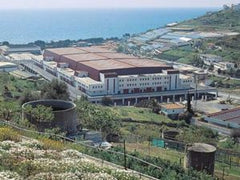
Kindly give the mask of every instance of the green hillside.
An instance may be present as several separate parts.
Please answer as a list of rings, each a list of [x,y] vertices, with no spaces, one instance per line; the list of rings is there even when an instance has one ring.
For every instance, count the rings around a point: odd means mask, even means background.
[[[209,13],[208,13],[205,15],[191,20],[185,21],[179,24],[178,26],[195,26],[193,27],[197,30],[207,31],[218,30],[228,30],[240,32],[240,10],[236,11],[238,10],[227,9],[229,10],[222,10],[217,12]]]

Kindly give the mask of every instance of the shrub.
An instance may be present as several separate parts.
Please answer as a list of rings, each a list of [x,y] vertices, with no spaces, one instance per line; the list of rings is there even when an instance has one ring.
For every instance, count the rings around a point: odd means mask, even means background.
[[[19,133],[16,131],[10,128],[5,127],[1,127],[3,128],[0,128],[0,141],[10,140],[13,141],[17,142],[20,141],[21,138],[20,137]]]
[[[109,106],[113,105],[113,102],[111,98],[110,97],[106,97],[106,96],[102,98],[102,105]]]
[[[64,149],[64,144],[62,142],[53,140],[46,138],[41,138],[40,141],[41,142],[43,143],[43,148],[46,149],[51,149],[55,150],[60,151]]]

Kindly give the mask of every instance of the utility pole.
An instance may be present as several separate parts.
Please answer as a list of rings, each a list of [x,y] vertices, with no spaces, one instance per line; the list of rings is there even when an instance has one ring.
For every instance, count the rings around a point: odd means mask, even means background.
[[[195,100],[194,98],[195,102],[194,106],[195,112],[197,109],[197,97],[198,99],[197,94],[198,82],[198,78],[196,74],[195,75],[194,77],[196,86],[195,89]]]
[[[124,142],[124,167],[126,171],[127,169],[127,164],[126,151],[126,145],[125,138],[123,144]]]

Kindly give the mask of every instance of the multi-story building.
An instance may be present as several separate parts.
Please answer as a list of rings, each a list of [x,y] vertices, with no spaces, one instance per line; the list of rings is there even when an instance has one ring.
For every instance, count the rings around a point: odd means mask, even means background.
[[[89,99],[95,102],[100,101],[100,98],[104,96],[109,96],[115,100],[124,104],[124,99],[128,99],[131,103],[133,98],[135,103],[140,99],[155,97],[162,101],[170,98],[168,97],[174,95],[173,100],[175,99],[175,95],[180,96],[183,100],[189,90],[193,90],[192,86],[195,80],[191,76],[187,76],[179,73],[180,72],[172,67],[153,60],[140,58],[129,55],[114,52],[99,46],[91,47],[77,47],[65,48],[47,49],[44,53],[44,58],[42,61],[36,60],[35,64],[49,73],[79,90],[89,97]],[[209,90],[206,91],[203,89],[200,91],[206,94]]]
[[[4,46],[0,46],[0,54],[7,55],[14,53],[24,53],[28,52],[34,54],[41,54],[41,49],[40,47],[35,45],[30,45],[24,44],[22,45],[12,45]]]
[[[75,71],[86,72],[84,77],[79,77],[75,78],[75,85],[81,90],[90,95],[128,94],[158,92],[189,88],[193,81],[191,77],[183,75],[180,75],[179,71],[174,69],[171,67],[155,61],[147,59],[142,59],[132,56],[118,53],[98,47],[76,48],[53,49],[49,49],[44,52],[45,63],[51,67],[45,67],[48,72],[50,69],[52,74],[56,74],[57,71],[60,73],[64,71],[63,69],[70,68]],[[55,68],[50,66],[55,63]],[[73,71],[71,76],[75,76]],[[57,70],[58,66],[59,70]]]

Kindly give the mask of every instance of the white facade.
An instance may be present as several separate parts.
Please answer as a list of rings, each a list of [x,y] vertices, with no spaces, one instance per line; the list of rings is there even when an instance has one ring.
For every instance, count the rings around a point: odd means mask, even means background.
[[[234,63],[226,62],[221,62],[217,63],[214,63],[214,69],[216,70],[220,69],[221,70],[225,70],[234,69],[235,68],[235,64]]]
[[[213,65],[211,64],[215,63],[219,62],[223,60],[222,57],[210,54],[201,54],[200,57],[201,60],[203,60],[204,64],[209,65]]]
[[[18,69],[16,64],[7,62],[0,62],[0,72],[10,72],[14,71]]]
[[[111,74],[104,74],[100,73],[100,79],[101,80],[97,81],[89,77],[87,72],[76,72],[68,68],[67,64],[60,64],[60,65],[53,61],[43,61],[43,63],[38,61],[34,62],[39,64],[37,65],[42,65],[44,70],[45,70],[56,76],[56,78],[60,79],[76,87],[80,90],[89,95],[94,96],[103,95],[126,94],[147,93],[167,91],[186,89],[189,89],[194,82],[194,80],[191,76],[187,76],[182,74],[175,70],[165,70],[161,73],[150,74],[130,75],[117,75],[113,73]]]

